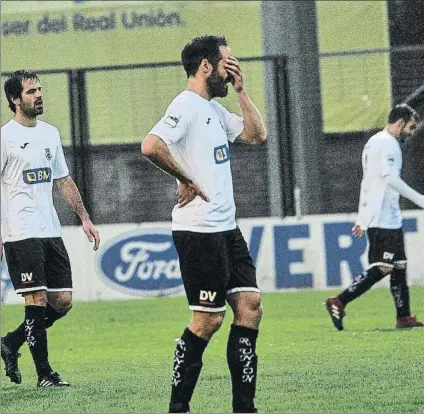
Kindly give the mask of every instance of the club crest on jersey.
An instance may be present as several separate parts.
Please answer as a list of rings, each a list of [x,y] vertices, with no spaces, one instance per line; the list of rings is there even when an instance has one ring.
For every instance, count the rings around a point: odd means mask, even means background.
[[[50,149],[51,148],[45,148],[45,153],[46,159],[50,161],[52,159],[52,155]]]
[[[169,126],[172,128],[175,128],[178,124],[181,118],[181,115],[177,114],[170,114],[165,118],[164,122]]]
[[[229,147],[225,144],[214,148],[214,153],[215,163],[217,164],[221,164],[226,162],[230,160],[230,154]]]
[[[50,168],[39,168],[35,169],[27,170],[23,171],[23,179],[26,184],[37,184],[41,183],[50,182],[52,179],[52,172]]]

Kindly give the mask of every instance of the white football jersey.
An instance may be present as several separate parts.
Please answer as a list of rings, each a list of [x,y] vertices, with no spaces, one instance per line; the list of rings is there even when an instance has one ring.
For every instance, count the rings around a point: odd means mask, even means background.
[[[158,136],[168,145],[169,151],[190,177],[199,182],[210,199],[209,203],[204,201],[198,196],[187,205],[181,208],[176,205],[172,213],[172,229],[199,232],[217,232],[236,229],[235,214],[235,207],[232,178],[230,163],[230,153],[228,141],[233,142],[240,134],[244,127],[243,119],[235,114],[228,112],[218,101],[205,99],[196,93],[189,91],[184,91],[177,96],[168,107],[164,116],[149,133]]]
[[[70,175],[65,160],[58,130],[54,126],[42,121],[37,121],[36,127],[25,127],[12,119],[1,128],[1,198],[2,210],[1,221],[3,242],[15,241],[30,238],[61,237],[61,226],[53,202],[52,192],[53,180]]]
[[[363,176],[361,187],[358,218],[357,222],[364,230],[370,227],[375,227],[387,229],[397,229],[402,227],[402,216],[399,201],[400,196],[398,191],[389,186],[384,177],[390,174],[394,176],[400,176],[402,168],[402,152],[398,140],[385,130],[383,130],[371,137],[365,145],[362,155]]]

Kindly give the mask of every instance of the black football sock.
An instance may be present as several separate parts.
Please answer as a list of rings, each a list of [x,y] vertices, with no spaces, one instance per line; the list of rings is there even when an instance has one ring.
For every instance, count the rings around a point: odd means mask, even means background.
[[[177,344],[174,356],[173,372],[171,398],[169,409],[169,413],[182,412],[187,412],[189,409],[189,403],[201,371],[202,365],[202,356],[209,341],[194,335],[187,327]]]
[[[25,337],[32,355],[38,376],[41,377],[49,375],[52,371],[48,361],[47,334],[44,321],[46,311],[45,307],[29,305],[31,306],[25,306]]]
[[[51,327],[54,323],[54,322],[63,317],[69,312],[69,309],[62,311],[56,311],[51,305],[47,303],[46,310],[45,318],[44,320],[45,324],[45,328],[47,328]]]
[[[406,269],[394,269],[391,275],[390,283],[390,287],[391,291],[394,301],[398,318],[401,317],[410,316],[410,301],[409,288],[407,284]]]
[[[373,267],[368,270],[364,272],[356,278],[355,278],[350,286],[338,296],[343,305],[347,305],[347,304],[360,296],[367,291],[376,283],[383,279],[386,275],[377,267]]]
[[[233,412],[244,413],[256,412],[254,401],[256,388],[257,370],[257,365],[258,359],[256,353],[256,343],[258,335],[258,330],[232,324],[227,345],[227,359],[232,381],[233,405]]]
[[[8,332],[4,339],[6,344],[12,351],[17,352],[24,343],[26,341],[25,332],[25,324],[23,323],[19,326],[14,331]]]
[[[20,348],[26,341],[25,330],[25,323],[22,323],[19,327],[12,331],[7,334],[5,338],[5,342],[12,350],[17,352]],[[46,329],[47,328],[51,327],[55,321],[65,316],[68,312],[68,310],[59,312],[54,309],[51,305],[47,304],[46,309],[46,315],[44,321]]]

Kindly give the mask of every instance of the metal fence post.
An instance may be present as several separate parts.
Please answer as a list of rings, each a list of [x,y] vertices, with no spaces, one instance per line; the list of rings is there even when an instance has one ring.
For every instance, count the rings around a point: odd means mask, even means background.
[[[72,70],[68,72],[69,86],[69,97],[71,117],[71,135],[73,154],[74,179],[89,213],[93,219],[92,202],[90,195],[90,170],[89,135],[88,113],[87,102],[85,72],[84,70]]]
[[[287,59],[285,56],[279,56],[274,60],[276,69],[275,86],[276,94],[277,122],[279,134],[279,139],[281,163],[281,178],[283,205],[283,212],[284,216],[292,216],[295,214],[294,195],[294,179],[293,168],[292,145],[292,134],[290,124],[289,97],[289,84],[287,78],[287,69],[286,65]]]

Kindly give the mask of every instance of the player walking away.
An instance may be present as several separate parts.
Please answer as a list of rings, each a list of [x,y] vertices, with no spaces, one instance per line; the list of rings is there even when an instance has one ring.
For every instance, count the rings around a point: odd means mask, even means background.
[[[419,207],[424,208],[424,196],[417,192],[406,184],[400,177],[402,166],[402,152],[399,144],[414,133],[418,120],[418,115],[411,107],[405,104],[394,106],[388,117],[388,123],[385,129],[372,136],[365,146],[362,155],[363,177],[361,188],[358,217],[356,224],[352,230],[355,237],[362,237],[367,230],[369,245],[369,252],[368,256],[369,266],[367,270],[355,279],[347,289],[337,296],[328,298],[325,303],[328,311],[335,326],[338,330],[343,330],[343,321],[346,305],[367,291],[375,284],[390,274],[390,288],[393,296],[397,314],[396,328],[410,328],[424,325],[410,314],[410,298],[406,274],[407,260],[405,252],[402,218],[399,202],[400,195],[415,203]]]
[[[18,367],[18,349],[27,341],[38,375],[38,386],[45,387],[69,386],[68,382],[62,380],[49,364],[46,329],[52,326],[55,321],[65,316],[72,306],[72,288],[71,269],[68,254],[61,238],[61,226],[53,203],[52,192],[53,179],[55,180],[64,197],[81,219],[83,228],[90,242],[94,240],[94,250],[98,249],[100,241],[98,232],[93,225],[81,199],[78,189],[69,174],[62,147],[58,130],[48,123],[37,120],[37,116],[43,114],[43,96],[39,79],[35,73],[26,71],[19,71],[12,74],[6,81],[4,87],[9,106],[14,113],[14,117],[1,128],[1,190],[2,210],[1,223],[2,231],[1,235],[10,276],[16,292],[25,297],[25,314],[24,323],[1,339],[1,356],[5,365],[6,375],[18,385],[21,381],[21,374]]]
[[[190,401],[202,367],[202,355],[212,336],[222,326],[227,300],[234,314],[227,347],[227,360],[232,380],[233,412],[257,412],[254,403],[257,372],[256,342],[262,313],[259,290],[256,281],[256,271],[245,241],[235,221],[235,207],[230,162],[229,142],[239,141],[251,144],[263,143],[266,138],[266,130],[260,115],[244,89],[243,76],[238,60],[232,56],[230,48],[225,38],[220,36],[202,36],[194,39],[185,46],[182,52],[182,62],[188,78],[187,89],[178,95],[169,106],[164,117],[158,122],[142,143],[142,153],[158,167],[177,178],[178,188],[178,203],[172,211],[173,238],[179,257],[182,276],[192,318],[177,344],[174,358],[170,412],[188,412]],[[213,98],[227,96],[228,82],[232,82],[244,118],[229,112]]]

